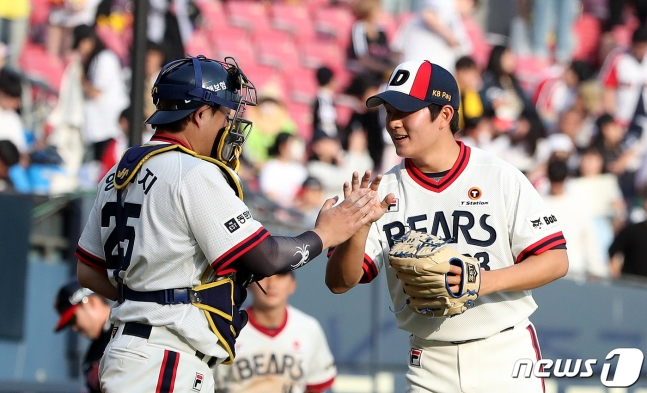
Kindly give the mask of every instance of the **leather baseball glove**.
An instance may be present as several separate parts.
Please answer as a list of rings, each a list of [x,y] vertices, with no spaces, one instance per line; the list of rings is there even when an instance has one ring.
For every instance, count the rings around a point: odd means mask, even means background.
[[[466,310],[474,306],[474,302],[477,298],[481,280],[479,264],[475,259],[462,255],[447,245],[448,240],[442,240],[435,236],[417,231],[409,231],[399,238],[395,239],[395,243],[389,253],[390,262],[402,284],[404,292],[409,296],[407,303],[410,309],[417,313],[437,317],[450,317],[461,314]],[[458,293],[452,292],[447,283],[447,275],[451,265],[462,267],[462,273]]]

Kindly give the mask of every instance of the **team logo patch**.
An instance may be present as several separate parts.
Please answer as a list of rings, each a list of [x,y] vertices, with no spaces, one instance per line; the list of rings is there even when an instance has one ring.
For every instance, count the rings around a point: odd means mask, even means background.
[[[421,368],[421,359],[423,351],[422,349],[414,349],[412,348],[409,353],[409,365],[413,367],[416,367]]]
[[[473,283],[476,282],[477,273],[476,268],[476,267],[470,264],[466,264],[468,271],[467,277],[469,283]]]
[[[200,391],[202,386],[204,377],[203,374],[198,373],[197,372],[193,383],[192,390],[198,392]]]
[[[253,221],[252,216],[249,210],[247,211],[240,213],[235,216],[228,219],[222,222],[222,223],[229,233],[230,235],[233,234]]]
[[[399,210],[399,200],[398,198],[394,198],[389,206],[387,210],[387,212],[398,212]]]
[[[471,187],[468,192],[468,196],[470,200],[476,200],[480,199],[482,195],[482,191],[477,187]]]
[[[554,227],[557,223],[557,219],[554,214],[546,212],[547,213],[542,213],[527,219],[528,224],[531,228],[532,232],[536,234],[546,230],[546,229]]]

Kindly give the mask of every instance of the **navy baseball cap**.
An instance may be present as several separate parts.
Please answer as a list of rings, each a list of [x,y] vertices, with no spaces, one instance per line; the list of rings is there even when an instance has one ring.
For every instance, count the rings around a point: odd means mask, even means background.
[[[403,113],[415,112],[432,104],[449,105],[458,111],[460,102],[459,92],[456,80],[451,73],[442,67],[427,60],[422,61],[409,61],[401,64],[392,72],[386,91],[369,98],[366,103],[367,107],[374,108],[386,103]]]
[[[75,280],[68,283],[59,289],[54,306],[60,317],[55,329],[57,333],[69,325],[72,319],[75,314],[75,310],[79,307],[82,302],[87,302],[88,297],[94,294],[94,292],[86,288],[84,288]]]

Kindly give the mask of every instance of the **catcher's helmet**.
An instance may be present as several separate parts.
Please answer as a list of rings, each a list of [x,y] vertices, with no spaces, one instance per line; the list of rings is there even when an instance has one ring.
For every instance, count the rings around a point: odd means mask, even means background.
[[[242,146],[251,130],[251,122],[242,118],[247,105],[256,105],[256,91],[253,85],[242,72],[233,58],[228,57],[223,61],[212,60],[201,55],[196,57],[189,57],[171,62],[162,69],[155,82],[151,93],[157,109],[145,122],[154,125],[164,125],[180,120],[194,112],[204,105],[218,105],[226,107],[234,111],[229,124],[225,131],[219,135],[215,143],[216,149],[214,158],[229,163],[235,161],[240,154]]]

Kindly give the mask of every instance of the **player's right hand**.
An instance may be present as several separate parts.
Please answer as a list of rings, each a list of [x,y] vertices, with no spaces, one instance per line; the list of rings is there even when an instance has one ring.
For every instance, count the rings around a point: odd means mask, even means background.
[[[376,178],[371,181],[371,171],[367,170],[360,181],[358,172],[354,172],[352,178],[351,183],[346,182],[343,186],[344,196],[347,197],[353,192],[362,189],[369,189],[377,192],[380,183],[382,179],[382,175],[377,175]],[[385,213],[387,211],[395,196],[393,193],[389,193],[381,202],[378,197],[368,203],[374,213],[367,225],[380,219]]]
[[[347,240],[364,225],[370,224],[371,219],[375,212],[371,206],[378,202],[377,196],[377,192],[368,188],[361,188],[349,193],[342,202],[335,206],[338,199],[337,197],[326,200],[317,218],[313,231],[319,235],[323,243],[323,249],[336,246],[341,243]]]

